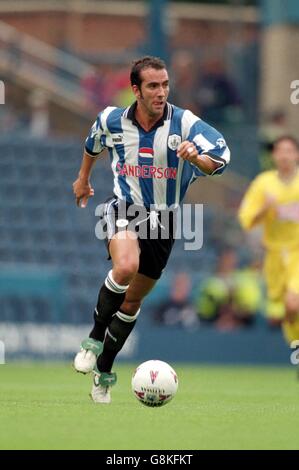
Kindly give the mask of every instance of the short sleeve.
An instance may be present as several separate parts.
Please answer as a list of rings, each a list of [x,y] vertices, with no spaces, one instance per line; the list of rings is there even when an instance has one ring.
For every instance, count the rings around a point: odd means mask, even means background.
[[[105,133],[102,126],[101,117],[102,113],[99,113],[96,120],[91,128],[88,136],[85,142],[85,150],[87,154],[93,157],[97,156],[104,150],[106,138]]]
[[[192,141],[195,145],[199,154],[208,156],[212,160],[220,164],[212,174],[219,174],[223,172],[230,161],[230,151],[224,138],[221,133],[211,126],[199,119],[192,125],[187,140]],[[203,173],[199,171],[198,177]]]

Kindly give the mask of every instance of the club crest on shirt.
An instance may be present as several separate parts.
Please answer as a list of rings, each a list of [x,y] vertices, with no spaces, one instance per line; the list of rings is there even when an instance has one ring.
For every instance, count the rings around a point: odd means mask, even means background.
[[[172,150],[176,150],[181,143],[182,139],[181,136],[180,136],[176,134],[173,134],[168,137],[168,147]]]
[[[220,149],[226,146],[226,143],[224,139],[223,138],[219,138],[216,142],[216,144]]]

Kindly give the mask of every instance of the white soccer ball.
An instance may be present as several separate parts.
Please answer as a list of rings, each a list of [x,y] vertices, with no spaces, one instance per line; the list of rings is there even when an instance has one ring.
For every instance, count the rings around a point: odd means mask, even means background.
[[[132,379],[132,390],[135,396],[142,404],[152,407],[158,407],[167,404],[176,394],[178,387],[178,378],[176,373],[172,367],[165,362],[158,360],[149,360],[139,365],[134,372]]]

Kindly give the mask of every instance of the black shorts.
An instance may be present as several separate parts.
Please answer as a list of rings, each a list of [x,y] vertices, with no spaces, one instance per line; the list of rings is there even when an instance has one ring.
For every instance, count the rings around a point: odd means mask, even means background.
[[[100,216],[100,228],[102,231],[102,236],[105,240],[108,253],[108,259],[111,259],[109,251],[109,244],[113,236],[117,233],[124,230],[129,230],[137,233],[140,250],[139,267],[138,272],[153,279],[159,279],[168,261],[174,242],[176,215],[174,211],[153,211],[137,205],[131,205],[124,201],[114,196],[101,205],[101,209],[98,213]]]

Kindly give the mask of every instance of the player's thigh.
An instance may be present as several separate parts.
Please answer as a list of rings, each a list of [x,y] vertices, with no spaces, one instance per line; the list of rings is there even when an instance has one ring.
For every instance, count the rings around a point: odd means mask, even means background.
[[[285,298],[285,302],[286,312],[288,313],[292,313],[297,317],[299,314],[299,294],[296,292],[289,290],[286,293]]]
[[[109,250],[113,265],[114,266],[133,264],[139,265],[139,260],[140,250],[137,236],[135,233],[127,231],[122,231],[115,234],[109,243]]]
[[[278,324],[285,318],[285,299],[286,275],[281,256],[279,253],[273,252],[267,252],[265,259],[263,272],[267,288],[267,292],[266,315],[270,323]]]
[[[272,252],[268,252],[265,257],[263,272],[266,284],[267,290],[267,297],[273,301],[283,301],[286,287],[286,270],[280,253]]]
[[[137,273],[133,279],[130,283],[129,287],[126,293],[125,302],[140,302],[146,297],[156,284],[157,280],[151,278],[142,274]]]
[[[299,250],[295,250],[290,252],[288,265],[287,270],[287,292],[290,292],[294,298],[299,298]]]

